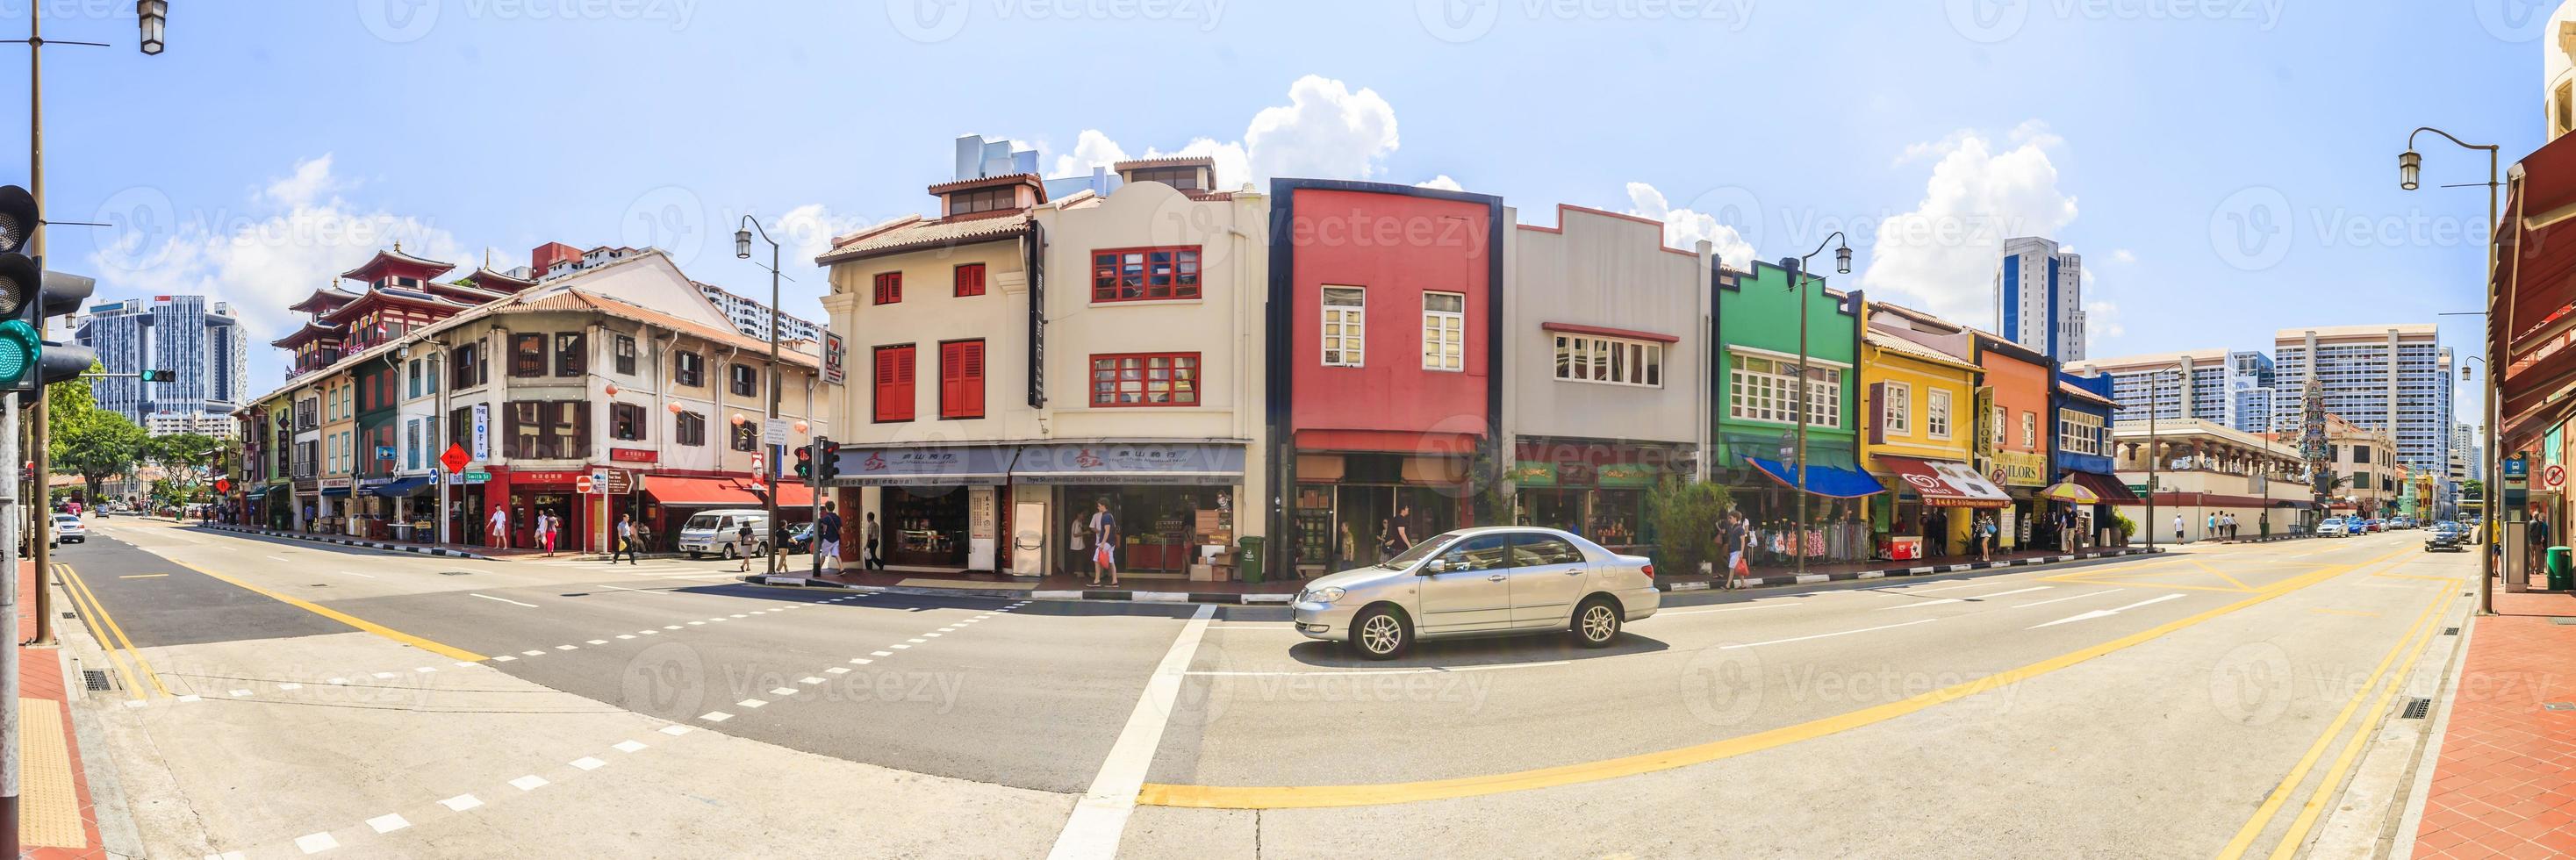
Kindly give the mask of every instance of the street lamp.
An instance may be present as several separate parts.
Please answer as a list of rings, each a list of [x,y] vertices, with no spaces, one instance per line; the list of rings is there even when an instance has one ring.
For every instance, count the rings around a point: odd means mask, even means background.
[[[2409,135],[2407,148],[2400,156],[2400,188],[2411,191],[2420,188],[2421,155],[2415,149],[2416,138],[2428,130],[2466,149],[2485,151],[2489,158],[2489,179],[2483,183],[2445,184],[2444,188],[2483,184],[2487,187],[2489,208],[2485,226],[2490,230],[2485,277],[2486,308],[2496,308],[2495,277],[2497,262],[2494,234],[2499,212],[2499,188],[2500,146],[2470,144],[2442,130],[2421,126]],[[2491,480],[2500,473],[2499,456],[2495,440],[2500,378],[2494,370],[2501,345],[2494,319],[2486,320],[2490,353],[2485,359],[2490,373],[2485,388],[2485,457],[2480,469]],[[2477,586],[2478,614],[2493,615],[2491,580],[2496,576],[2494,552],[2481,551],[2482,576]],[[2494,540],[2500,506],[2494,503],[2496,495],[2491,491],[2480,515],[2487,525],[2480,533]],[[2509,308],[2503,331],[2510,331],[2513,323]]]
[[[140,31],[140,51],[146,55],[157,55],[163,52],[168,0],[138,0],[136,6]]]
[[[2147,442],[2148,476],[2144,529],[2147,535],[2147,550],[2151,553],[2155,551],[2155,534],[2158,527],[2155,515],[2155,496],[2159,489],[2157,482],[2158,462],[2160,458],[2157,421],[2160,407],[2156,384],[2163,374],[2170,372],[2176,374],[2178,386],[2178,407],[2188,410],[2188,399],[2182,396],[2180,389],[2187,381],[2183,364],[2177,363],[2171,366],[2152,369],[2147,375],[2149,432]],[[2181,417],[2188,417],[2188,411],[2183,411]]]
[[[1836,245],[1837,274],[1850,274],[1852,253],[1842,231],[1834,231],[1813,250],[1802,257],[1784,258],[1782,262],[1789,275],[1789,288],[1800,291],[1797,403],[1795,439],[1797,501],[1795,531],[1797,572],[1803,576],[1807,557],[1805,535],[1807,525],[1808,490],[1807,435],[1812,409],[1808,386],[1812,370],[1809,365],[1810,291],[1804,288],[1804,269],[1806,261],[1823,252],[1827,245]]]
[[[770,311],[767,387],[768,399],[766,417],[773,422],[780,418],[780,388],[782,379],[779,366],[780,271],[779,266],[780,244],[767,235],[765,227],[750,214],[744,214],[734,236],[737,259],[751,259],[753,230],[758,230],[761,239],[772,246],[772,261],[767,267],[772,276]],[[778,483],[771,478],[784,454],[782,446],[768,446],[762,471],[772,473],[761,476],[763,486],[768,488],[764,505],[772,530],[776,531]],[[778,573],[778,553],[768,553],[767,571],[771,576]],[[735,418],[738,425],[742,418],[738,413]]]

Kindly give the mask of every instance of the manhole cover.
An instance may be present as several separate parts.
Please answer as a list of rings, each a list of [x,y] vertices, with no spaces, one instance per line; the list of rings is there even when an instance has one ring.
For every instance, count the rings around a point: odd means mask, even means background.
[[[2563,625],[2576,625],[2576,617],[2552,617],[2550,620],[2552,624]]]
[[[75,613],[67,611],[59,612],[59,616],[64,619],[74,619],[77,617]]]
[[[2428,714],[2431,703],[2429,698],[2411,698],[2405,706],[2401,716],[2406,719],[2422,719]]]
[[[82,670],[85,689],[89,691],[108,691],[112,689],[109,674],[103,670]]]

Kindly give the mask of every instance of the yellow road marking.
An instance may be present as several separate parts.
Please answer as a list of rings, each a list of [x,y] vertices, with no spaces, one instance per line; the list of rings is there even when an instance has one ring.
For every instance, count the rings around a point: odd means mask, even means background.
[[[2426,631],[2440,609],[2447,606],[2454,594],[2446,590],[2428,603],[2397,643],[2391,647],[2374,668],[2368,683],[2356,690],[2334,719],[2218,855],[2221,860],[2230,860],[2243,856],[2290,797],[2304,781],[2374,687],[2378,686],[2389,668],[2415,639],[2418,633]],[[2320,792],[2332,786],[2320,786]]]
[[[163,695],[170,695],[170,691],[162,684],[144,656],[73,568],[68,563],[56,563],[55,567],[65,578],[67,592],[74,593],[76,601],[86,601],[89,615],[99,621],[113,637],[112,641],[106,636],[98,636],[102,646],[110,652],[111,658],[120,644],[137,668],[135,672],[127,672],[129,689],[138,699],[149,698],[134,676],[138,673]]]
[[[2288,585],[2140,632],[1992,675],[1908,698],[1772,730],[1680,748],[1596,761],[1491,775],[1398,783],[1295,787],[1177,785],[1148,783],[1139,791],[1138,804],[1209,808],[1258,809],[1362,806],[1477,796],[1598,781],[1706,763],[1771,749],[1877,723],[2042,676],[2176,632],[2411,550],[2400,550],[2362,564],[2324,568],[2290,581]]]
[[[2383,572],[2371,574],[2375,577],[2450,582],[2462,582],[2467,580],[2459,577],[2450,577],[2400,574]]]
[[[169,574],[146,574],[144,575],[122,575],[117,578],[124,579],[151,578],[167,577]]]
[[[2364,744],[2372,735],[2376,726],[2385,720],[2388,706],[2420,658],[2428,651],[2432,635],[2443,613],[2437,613],[2435,619],[2424,627],[2409,655],[2371,705],[2363,722],[2355,731],[2289,828],[2269,860],[2285,860],[2293,856],[2331,798],[2332,789],[2339,787],[2344,775],[2355,762]],[[2446,590],[2441,602],[2445,611],[2456,595]]]
[[[2373,618],[2381,617],[2381,613],[2363,611],[2335,609],[2319,607],[2311,609],[2311,613]]]
[[[266,597],[343,623],[363,631],[462,661],[476,662],[487,660],[486,656],[406,633],[297,598],[262,588],[233,577],[217,573],[183,562],[174,562],[186,568]]]

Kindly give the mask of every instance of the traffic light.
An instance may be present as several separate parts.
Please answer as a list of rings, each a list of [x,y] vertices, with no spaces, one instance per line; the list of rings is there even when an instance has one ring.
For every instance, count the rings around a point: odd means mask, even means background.
[[[819,436],[814,442],[815,458],[813,483],[820,485],[827,484],[838,477],[837,459],[840,443]]]
[[[798,447],[795,453],[796,462],[794,467],[794,471],[797,477],[802,480],[810,481],[813,476],[813,451],[807,447]]]
[[[170,370],[155,370],[148,369],[139,371],[139,380],[143,382],[175,382],[175,372]]]
[[[42,219],[32,196],[23,187],[0,185],[0,389],[24,391],[78,378],[96,363],[95,351],[89,348],[41,340],[42,324],[47,317],[75,313],[95,288],[93,278],[43,270],[42,261],[25,253]]]

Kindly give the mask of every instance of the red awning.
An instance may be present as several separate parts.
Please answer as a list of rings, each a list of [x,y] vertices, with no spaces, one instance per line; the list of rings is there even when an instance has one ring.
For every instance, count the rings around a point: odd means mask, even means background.
[[[814,503],[814,495],[811,488],[801,483],[783,482],[778,485],[779,495],[777,502],[781,507],[811,507]],[[751,491],[756,493],[761,491],[755,486]]]
[[[731,478],[701,477],[677,477],[653,475],[645,479],[645,491],[661,504],[677,506],[707,506],[762,507],[763,501],[747,489],[741,481]]]
[[[2488,355],[2503,366],[2498,374],[2502,435],[2537,433],[2565,419],[2576,384],[2576,346],[2569,343],[2576,330],[2576,134],[2547,143],[2515,164],[2494,241],[2496,258],[2489,311]]]
[[[2119,505],[2132,505],[2141,503],[2140,498],[2123,483],[2111,476],[2094,473],[2077,471],[2068,473],[2068,479],[2100,496],[2104,503]]]
[[[1936,506],[1975,507],[2009,507],[2013,501],[2005,492],[1963,461],[1935,460],[1881,454],[1876,457],[1896,479],[1895,486],[1915,492],[1923,503]]]

